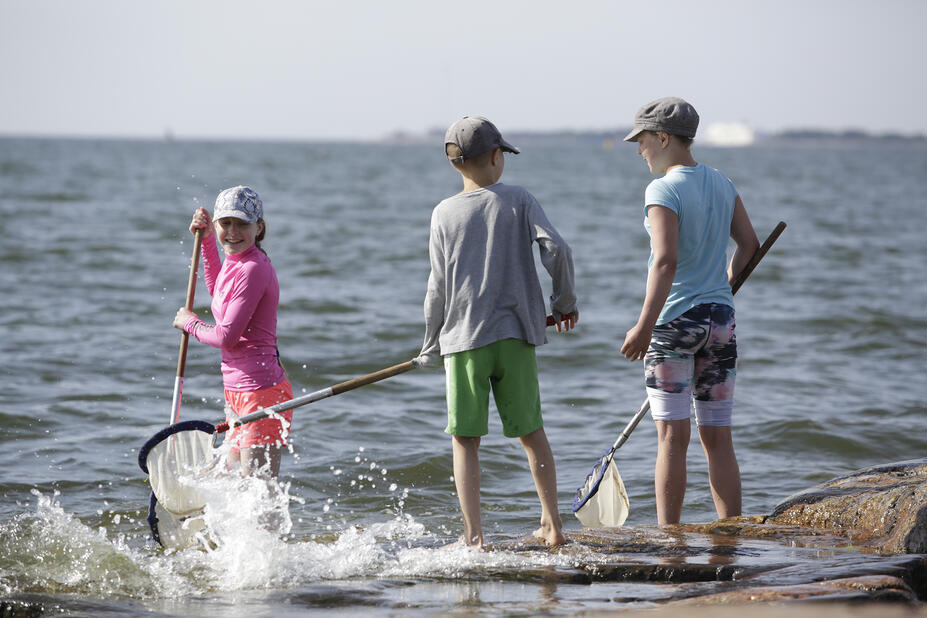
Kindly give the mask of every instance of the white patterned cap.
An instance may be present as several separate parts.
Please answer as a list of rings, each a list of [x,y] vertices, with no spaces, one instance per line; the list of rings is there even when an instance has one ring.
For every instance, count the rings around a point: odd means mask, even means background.
[[[263,209],[262,200],[254,190],[246,186],[239,185],[222,191],[217,197],[214,208],[213,219],[218,219],[226,217],[233,217],[250,223],[254,223],[263,218]]]

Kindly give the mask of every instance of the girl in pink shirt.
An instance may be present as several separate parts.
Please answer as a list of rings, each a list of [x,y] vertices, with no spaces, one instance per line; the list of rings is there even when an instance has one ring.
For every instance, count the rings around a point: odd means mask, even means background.
[[[211,308],[215,324],[204,322],[195,313],[181,307],[173,320],[174,327],[189,333],[201,342],[221,349],[223,377],[227,415],[240,417],[259,409],[292,399],[292,388],[279,361],[276,343],[276,316],[279,297],[279,287],[274,268],[260,245],[266,230],[261,199],[256,192],[244,185],[223,190],[217,197],[212,218],[205,209],[200,208],[194,214],[189,230],[204,229],[204,240],[214,235],[227,256],[221,262],[215,242],[203,242],[201,251],[207,288],[212,298]],[[231,463],[240,463],[243,474],[262,473],[276,477],[279,471],[282,447],[286,445],[285,428],[289,426],[293,414],[291,410],[279,414],[285,419],[267,418],[230,430],[227,437],[231,445],[228,458]]]

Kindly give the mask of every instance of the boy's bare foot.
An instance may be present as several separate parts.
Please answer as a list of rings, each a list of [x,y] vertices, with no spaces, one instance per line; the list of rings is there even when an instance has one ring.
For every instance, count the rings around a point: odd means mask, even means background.
[[[466,542],[463,536],[462,536],[453,542],[443,546],[439,549],[446,550],[454,550],[462,548],[470,549],[476,551],[482,551],[484,547],[481,539],[476,543],[471,544]]]
[[[561,530],[556,528],[542,526],[532,533],[532,536],[537,539],[543,544],[549,546],[554,546],[561,545],[566,543],[566,539]]]

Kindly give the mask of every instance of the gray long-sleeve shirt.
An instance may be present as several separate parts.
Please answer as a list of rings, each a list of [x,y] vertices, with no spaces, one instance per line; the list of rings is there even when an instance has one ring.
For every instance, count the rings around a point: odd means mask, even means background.
[[[577,310],[571,249],[548,220],[538,201],[524,187],[496,184],[445,199],[434,208],[431,221],[429,248],[431,268],[424,305],[426,330],[423,347],[418,362],[426,367],[438,364],[440,356],[481,347],[506,338],[518,338],[535,346],[545,343],[546,310],[533,255],[533,243],[538,242],[542,263],[552,278],[551,310],[556,314],[566,314]]]

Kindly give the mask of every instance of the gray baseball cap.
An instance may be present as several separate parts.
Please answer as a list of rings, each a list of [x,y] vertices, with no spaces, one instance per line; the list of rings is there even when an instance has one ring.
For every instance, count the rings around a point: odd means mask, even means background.
[[[262,200],[254,190],[249,187],[241,185],[223,190],[217,197],[214,208],[213,219],[218,219],[226,217],[234,217],[250,223],[254,223],[263,218],[263,209]]]
[[[454,144],[460,148],[462,155],[450,160],[455,163],[459,163],[465,160],[482,154],[498,147],[507,152],[519,154],[520,150],[503,139],[499,130],[488,119],[480,117],[464,117],[450,126],[445,135],[445,145]]]
[[[626,141],[634,141],[639,134],[645,130],[660,131],[673,135],[694,138],[699,122],[698,114],[692,105],[679,97],[665,97],[650,102],[640,108],[635,115],[634,127],[623,140]]]

